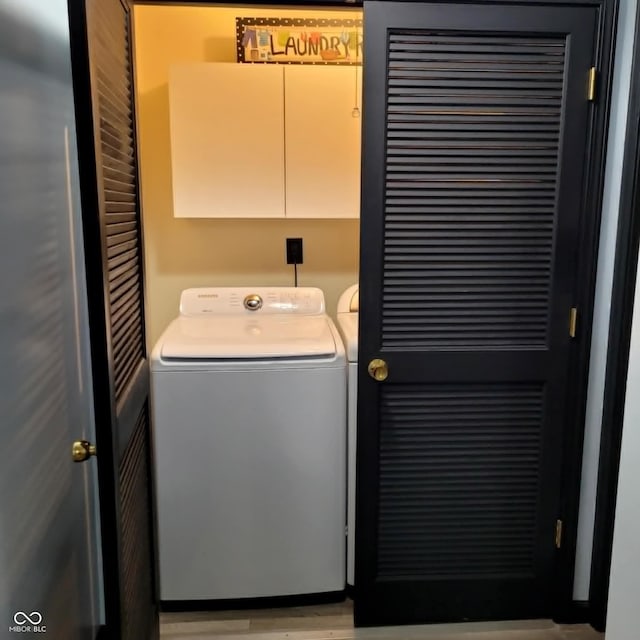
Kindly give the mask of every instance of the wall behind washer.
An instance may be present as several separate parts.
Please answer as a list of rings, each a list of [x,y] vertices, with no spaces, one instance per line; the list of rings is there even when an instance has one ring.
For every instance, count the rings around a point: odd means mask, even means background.
[[[311,11],[284,9],[136,5],[134,9],[134,41],[136,76],[136,97],[141,175],[141,192],[145,242],[147,341],[150,350],[170,321],[176,316],[180,292],[185,288],[196,286],[236,286],[257,285],[288,286],[293,284],[293,268],[285,264],[285,237],[304,237],[304,265],[299,267],[299,285],[316,286],[324,290],[329,312],[334,315],[338,297],[345,288],[358,280],[359,224],[357,220],[263,220],[177,219],[173,217],[168,96],[168,74],[170,65],[180,62],[236,62],[235,17],[250,16],[321,17],[344,17],[361,11],[315,9]]]

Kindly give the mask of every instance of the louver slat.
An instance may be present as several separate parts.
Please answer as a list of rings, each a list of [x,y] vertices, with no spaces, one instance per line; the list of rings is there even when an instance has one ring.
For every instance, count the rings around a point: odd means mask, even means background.
[[[456,385],[410,385],[400,388],[391,385],[382,387],[380,423],[380,501],[378,531],[378,574],[381,579],[439,578],[467,576],[481,577],[499,573],[515,576],[528,576],[534,571],[544,387],[538,384],[514,385]]]
[[[546,347],[548,342],[549,309],[556,209],[559,148],[565,62],[565,39],[435,34],[390,33],[388,63],[387,133],[385,167],[385,237],[382,318],[382,348],[445,348]]]
[[[103,184],[107,246],[109,294],[116,398],[120,399],[144,356],[144,341],[143,318],[139,299],[141,272],[141,251],[137,205],[137,192],[132,112],[131,107],[131,77],[129,59],[129,40],[128,25],[117,4],[97,2],[95,6],[97,28],[94,34],[97,97],[100,120],[101,153],[104,167]],[[138,293],[128,295],[122,301],[123,291]]]

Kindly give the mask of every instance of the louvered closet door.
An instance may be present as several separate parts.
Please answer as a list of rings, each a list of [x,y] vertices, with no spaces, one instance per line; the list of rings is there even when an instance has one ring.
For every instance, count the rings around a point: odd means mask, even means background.
[[[552,612],[556,520],[559,516],[560,468],[570,339],[568,325],[576,279],[575,258],[579,234],[588,122],[587,79],[593,56],[596,11],[588,8],[365,2],[364,130],[362,211],[356,620],[359,624],[549,616]],[[376,357],[388,362],[389,377],[380,383],[367,374],[367,364]]]
[[[151,458],[148,405],[149,379],[144,330],[142,233],[139,206],[139,190],[133,93],[132,50],[130,5],[123,0],[71,0],[71,21],[75,28],[75,67],[78,101],[88,99],[91,109],[91,122],[87,123],[83,110],[79,130],[81,161],[84,183],[83,208],[99,219],[95,223],[95,240],[101,246],[88,246],[93,262],[94,287],[102,289],[93,299],[92,340],[97,351],[100,340],[105,342],[104,358],[93,356],[100,383],[96,389],[97,419],[99,432],[98,453],[103,490],[111,499],[112,513],[106,514],[114,529],[104,534],[106,617],[111,636],[127,640],[156,637],[158,632],[153,541],[153,515],[150,476]],[[105,488],[107,474],[111,475],[112,487]],[[85,223],[92,229],[94,219]],[[101,324],[103,335],[96,329]],[[83,122],[92,129],[82,128]]]

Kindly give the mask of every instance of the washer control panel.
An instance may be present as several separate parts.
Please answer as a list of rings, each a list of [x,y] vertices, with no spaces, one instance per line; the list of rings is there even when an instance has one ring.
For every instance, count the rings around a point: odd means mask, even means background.
[[[217,288],[197,288],[184,290],[181,295],[180,306],[180,314],[184,316],[213,315],[284,314],[319,315],[326,313],[323,293],[320,289],[309,287],[234,288],[228,287]]]

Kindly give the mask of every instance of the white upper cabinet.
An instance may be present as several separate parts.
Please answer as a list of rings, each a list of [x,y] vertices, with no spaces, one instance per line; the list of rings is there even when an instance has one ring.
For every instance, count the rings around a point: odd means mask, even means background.
[[[197,63],[176,65],[171,68],[169,88],[174,216],[189,218],[358,218],[360,206],[361,67],[261,64]]]
[[[359,218],[360,200],[361,66],[323,66],[293,65],[285,67],[285,119],[286,217],[303,218]]]
[[[174,217],[205,218],[223,217],[280,218],[285,216],[283,68],[277,65],[258,65],[217,63],[173,65],[170,77],[170,118]]]

